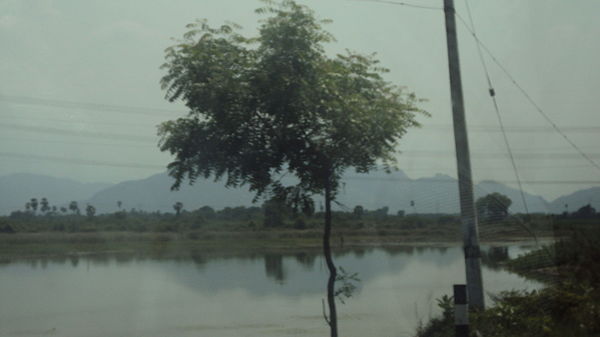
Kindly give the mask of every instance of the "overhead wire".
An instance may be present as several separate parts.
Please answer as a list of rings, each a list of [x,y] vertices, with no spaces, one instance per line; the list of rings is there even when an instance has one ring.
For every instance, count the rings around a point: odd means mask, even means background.
[[[6,157],[18,159],[33,160],[39,160],[80,165],[93,166],[121,167],[128,168],[161,169],[165,169],[166,165],[149,164],[125,162],[120,162],[97,160],[93,160],[60,156],[62,157],[47,155],[39,155],[19,153],[9,152],[0,152],[0,157]],[[533,184],[548,185],[577,184],[581,184],[585,185],[594,184],[600,184],[600,181],[586,180],[527,180],[523,183]],[[397,182],[411,182],[415,180],[408,178],[387,177],[365,176],[348,176],[343,179],[352,180],[394,181]],[[451,179],[435,178],[424,178],[429,181],[433,182],[454,183],[457,181]],[[494,180],[494,182],[503,183],[515,183],[515,181],[509,180]],[[483,181],[488,181],[484,179]]]
[[[118,167],[127,168],[157,169],[165,169],[166,166],[156,165],[150,165],[135,163],[112,162],[108,161],[92,160],[85,159],[64,157],[60,157],[45,155],[35,155],[19,153],[5,152],[0,152],[0,157],[6,157],[22,159],[29,159],[51,161],[63,163],[68,163],[81,165],[98,166]]]
[[[526,214],[529,215],[529,211],[519,173],[513,153],[506,133],[496,97],[495,91],[481,48],[481,46],[476,42],[479,58],[481,63],[487,80],[490,97],[492,98],[494,108],[506,148],[509,155],[519,189],[522,201]],[[465,2],[471,26],[473,36],[477,38],[476,30],[469,3],[469,0],[465,0]]]
[[[435,10],[441,10],[444,8],[440,7],[428,6],[411,3],[395,1],[383,0],[352,0],[350,1],[365,2],[370,2],[383,3],[397,5],[414,8],[420,9]]]
[[[472,36],[476,42],[490,58],[510,80],[535,109],[552,127],[559,135],[561,135],[570,146],[578,152],[581,157],[582,157],[594,167],[598,170],[600,170],[600,165],[593,160],[574,143],[556,124],[533,99],[529,94],[516,80],[503,64],[499,61],[485,44],[479,39],[475,33],[469,26],[465,19],[456,11],[456,15],[461,23],[462,23]]]
[[[0,116],[4,119],[31,121],[40,121],[61,123],[68,124],[85,124],[94,126],[99,125],[128,127],[145,128],[154,128],[159,124],[155,123],[148,123],[144,121],[134,122],[117,122],[95,121],[73,119],[55,118],[45,118],[17,116]],[[517,125],[508,126],[504,125],[505,132],[514,133],[534,133],[556,132],[552,127],[529,126]],[[586,133],[593,133],[600,132],[600,126],[581,125],[577,126],[561,127],[563,131]],[[452,131],[452,125],[448,124],[423,124],[427,127],[417,130],[422,132],[443,130]],[[495,125],[469,125],[469,132],[500,132]],[[36,113],[31,111],[26,111],[26,113]]]
[[[85,130],[80,131],[69,129],[40,126],[23,125],[8,123],[0,123],[0,128],[7,128],[11,130],[18,130],[38,133],[39,132],[64,136],[66,135],[71,136],[100,138],[107,139],[117,139],[129,141],[156,141],[158,138],[152,137],[112,133],[91,131]]]
[[[0,101],[18,104],[34,105],[47,107],[49,106],[62,108],[96,110],[123,113],[147,115],[163,116],[167,113],[172,114],[182,114],[186,112],[182,111],[148,107],[143,107],[120,105],[98,103],[74,101],[31,97],[25,96],[13,96],[0,94]]]

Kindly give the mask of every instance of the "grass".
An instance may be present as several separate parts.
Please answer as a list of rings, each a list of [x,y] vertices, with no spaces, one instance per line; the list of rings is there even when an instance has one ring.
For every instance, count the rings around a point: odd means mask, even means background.
[[[224,229],[216,230],[206,229],[177,232],[143,232],[121,231],[83,232],[70,232],[0,233],[0,258],[68,254],[81,254],[111,252],[150,253],[157,251],[166,251],[175,254],[184,254],[191,250],[219,250],[246,251],[270,249],[280,250],[301,249],[320,249],[322,242],[322,230],[317,228],[303,230],[287,229],[255,229],[233,230]],[[428,244],[432,243],[459,244],[460,236],[457,228],[445,227],[427,227],[411,229],[401,229],[389,227],[368,227],[366,228],[345,228],[334,230],[331,243],[335,250],[344,247],[353,247]],[[490,241],[519,241],[527,238],[519,232],[508,231],[501,235],[492,236]]]
[[[493,305],[481,312],[472,312],[470,316],[472,331],[479,331],[483,337],[526,337],[600,336],[600,260],[600,226],[585,224],[576,226],[560,227],[562,238],[553,244],[530,252],[505,264],[509,269],[526,277],[532,277],[547,283],[546,287],[538,291],[516,291],[502,292],[495,297]],[[434,318],[417,329],[415,337],[449,337],[454,335],[453,308],[450,298],[446,296],[438,301],[443,312],[442,316]]]

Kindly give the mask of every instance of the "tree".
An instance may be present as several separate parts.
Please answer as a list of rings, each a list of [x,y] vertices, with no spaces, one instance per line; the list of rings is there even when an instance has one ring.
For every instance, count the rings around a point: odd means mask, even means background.
[[[384,206],[384,207],[375,210],[371,212],[371,214],[378,218],[383,218],[387,217],[389,211],[389,207],[388,206]]]
[[[413,213],[416,214],[417,214],[416,204],[414,200],[411,200],[410,203],[410,205],[413,209]]]
[[[197,211],[203,218],[207,219],[211,219],[215,218],[216,214],[215,210],[211,207],[209,206],[204,206],[200,208]]]
[[[176,213],[176,216],[179,216],[181,211],[183,207],[183,204],[180,202],[176,202],[173,206],[174,209]]]
[[[121,209],[122,205],[122,201],[118,200],[120,201],[117,201],[117,205],[119,210]]]
[[[284,222],[284,218],[287,217],[290,212],[287,205],[278,198],[274,198],[264,202],[262,206],[263,214],[263,223],[264,227],[269,228],[283,227],[285,223]]]
[[[594,209],[591,205],[592,204],[588,204],[580,208],[573,214],[575,217],[582,218],[589,218],[593,217],[596,213],[595,207]]]
[[[494,222],[500,221],[504,219],[508,216],[508,210],[512,202],[508,197],[499,193],[495,192],[477,199],[476,203],[476,207],[479,217],[483,220]]]
[[[87,204],[86,209],[86,213],[87,217],[91,218],[95,215],[96,211],[95,207],[93,205],[89,204]]]
[[[80,213],[79,207],[77,202],[75,201],[71,201],[68,207],[69,207],[69,211],[70,210],[75,214],[79,215]]]
[[[40,204],[41,208],[40,209],[41,212],[46,213],[50,210],[49,202],[48,201],[45,197],[41,199]]]
[[[30,203],[31,208],[35,214],[37,212],[37,208],[39,204],[37,198],[31,198],[29,203]]]
[[[353,214],[357,219],[361,219],[364,213],[364,210],[363,206],[359,205],[357,205],[353,210]]]
[[[169,101],[183,100],[190,111],[186,117],[162,123],[159,128],[161,150],[170,152],[175,158],[168,166],[169,173],[175,180],[172,189],[178,189],[184,180],[194,183],[197,178],[224,179],[227,187],[247,186],[259,198],[277,198],[294,209],[310,213],[314,208],[312,196],[323,195],[325,203],[323,249],[329,275],[327,287],[328,321],[332,336],[337,336],[337,318],[334,287],[337,271],[331,255],[330,241],[331,229],[331,203],[336,197],[344,171],[353,167],[358,173],[366,173],[381,165],[388,171],[394,167],[396,146],[409,127],[418,126],[414,116],[423,111],[416,107],[418,98],[385,81],[382,76],[386,69],[379,67],[376,58],[351,52],[331,58],[324,53],[323,44],[333,40],[332,36],[321,28],[322,21],[317,20],[311,10],[289,0],[256,11],[271,15],[259,26],[259,35],[253,39],[237,34],[237,25],[224,25],[215,29],[202,20],[187,26],[191,30],[175,45],[166,49],[166,62],[162,67],[168,72],[160,81]],[[295,175],[298,183],[286,186],[281,178],[286,174]]]

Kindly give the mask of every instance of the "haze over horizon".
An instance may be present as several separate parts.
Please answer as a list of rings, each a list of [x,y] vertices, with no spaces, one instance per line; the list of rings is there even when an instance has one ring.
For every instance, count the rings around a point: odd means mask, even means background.
[[[23,172],[70,178],[84,182],[117,182],[143,178],[164,171],[171,157],[157,149],[156,124],[186,114],[184,105],[167,103],[158,83],[164,72],[159,69],[164,59],[163,51],[185,32],[185,25],[199,18],[207,18],[214,26],[230,21],[242,24],[244,35],[255,35],[259,17],[253,10],[261,6],[259,1],[182,1],[172,2],[114,1],[92,2],[66,1],[0,1],[0,44],[0,76],[5,79],[0,85],[0,175]],[[484,0],[470,4],[479,37],[561,130],[594,161],[600,160],[596,147],[600,126],[599,104],[600,70],[598,65],[600,23],[596,18],[600,3],[590,0],[579,0],[568,3],[556,0],[501,1]],[[420,118],[424,128],[409,131],[401,143],[398,166],[411,178],[428,177],[439,173],[456,177],[443,12],[372,2],[336,0],[324,1],[307,0],[298,2],[309,6],[322,18],[331,18],[333,23],[325,26],[338,40],[325,48],[333,55],[348,48],[365,54],[376,52],[383,66],[389,68],[388,80],[428,100],[421,106],[432,114],[432,118]],[[580,156],[539,114],[492,61],[486,58],[509,139],[525,190],[550,200],[576,190],[600,185],[600,171]],[[474,176],[475,181],[492,180],[516,187],[515,178],[493,107],[482,68],[473,39],[459,21],[460,54]],[[465,20],[468,16],[464,1],[456,1],[457,11]],[[417,4],[440,7],[443,1],[421,0]]]

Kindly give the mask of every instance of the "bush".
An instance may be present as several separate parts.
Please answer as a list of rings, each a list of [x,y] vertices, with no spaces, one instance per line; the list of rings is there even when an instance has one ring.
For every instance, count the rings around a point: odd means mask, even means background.
[[[0,227],[0,233],[6,233],[11,234],[15,233],[15,231],[11,225],[9,224],[1,224]]]
[[[299,230],[303,230],[307,228],[306,223],[304,219],[299,217],[299,218],[296,219],[294,223],[293,228]]]

